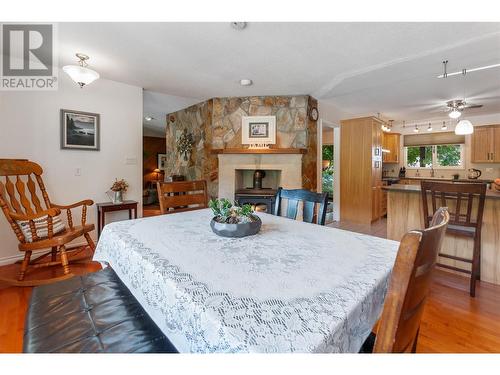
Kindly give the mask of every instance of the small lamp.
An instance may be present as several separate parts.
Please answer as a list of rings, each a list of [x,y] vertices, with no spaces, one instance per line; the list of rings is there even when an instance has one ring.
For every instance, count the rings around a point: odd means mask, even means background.
[[[156,180],[159,180],[159,175],[161,172],[161,170],[157,168],[152,172],[156,173]]]

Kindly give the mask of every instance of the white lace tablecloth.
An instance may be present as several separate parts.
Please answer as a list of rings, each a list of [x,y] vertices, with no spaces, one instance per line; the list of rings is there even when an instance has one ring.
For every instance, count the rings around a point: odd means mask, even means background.
[[[357,352],[381,313],[388,280],[397,252],[398,242],[259,213],[263,223],[260,233],[254,236],[238,239],[223,238],[214,234],[209,225],[212,215],[210,210],[201,210],[112,223],[104,227],[93,260],[108,262],[157,324],[180,352]]]

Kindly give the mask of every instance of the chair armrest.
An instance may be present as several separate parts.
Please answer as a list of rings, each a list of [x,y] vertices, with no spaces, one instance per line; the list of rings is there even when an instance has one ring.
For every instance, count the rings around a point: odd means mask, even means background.
[[[17,221],[25,221],[34,220],[47,215],[51,217],[55,217],[61,213],[60,209],[56,207],[57,208],[51,208],[47,210],[42,211],[38,213],[22,215],[23,214],[11,213],[9,214],[11,218]]]
[[[88,199],[87,200],[83,200],[72,204],[70,205],[60,205],[52,203],[51,202],[51,206],[56,208],[63,209],[70,209],[75,208],[81,206],[90,206],[94,204],[94,203],[92,200]]]
[[[68,224],[70,228],[73,228],[73,220],[72,216],[71,209],[74,208],[82,206],[82,210],[81,221],[82,226],[86,224],[86,218],[87,206],[90,206],[94,204],[93,200],[88,199],[87,200],[83,200],[70,205],[59,205],[51,203],[51,206],[62,210],[66,210],[67,212],[67,216]]]

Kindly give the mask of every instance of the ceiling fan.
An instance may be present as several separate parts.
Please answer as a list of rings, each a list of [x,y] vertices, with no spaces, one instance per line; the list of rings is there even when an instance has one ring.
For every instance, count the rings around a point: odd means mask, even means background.
[[[461,115],[462,111],[466,109],[479,108],[483,107],[483,105],[481,104],[474,104],[468,103],[463,99],[454,99],[456,100],[451,100],[446,102],[446,109],[448,112],[448,116],[453,119],[458,119]]]

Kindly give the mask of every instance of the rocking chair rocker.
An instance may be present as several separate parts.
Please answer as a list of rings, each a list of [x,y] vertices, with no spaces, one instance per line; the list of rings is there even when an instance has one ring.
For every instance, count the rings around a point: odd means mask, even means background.
[[[17,280],[1,278],[1,280],[13,285],[24,286],[31,286],[44,284],[72,277],[70,270],[66,244],[81,236],[86,239],[87,244],[73,249],[79,252],[88,246],[94,253],[95,245],[89,234],[94,228],[94,224],[86,224],[86,215],[87,207],[93,204],[93,200],[85,200],[69,205],[59,205],[51,202],[47,193],[41,176],[43,171],[39,165],[28,160],[12,159],[0,159],[0,207],[16,235],[19,241],[18,247],[24,254]],[[25,280],[25,274],[29,268],[50,267],[48,266],[62,265],[64,275],[40,280]],[[78,207],[82,207],[81,225],[74,225],[71,210]],[[35,259],[31,259],[32,251],[52,249]],[[67,226],[63,225],[59,217],[62,210],[66,210],[67,216]],[[40,261],[51,255],[50,261],[40,262]],[[83,260],[81,259],[71,259],[71,262]]]

